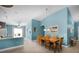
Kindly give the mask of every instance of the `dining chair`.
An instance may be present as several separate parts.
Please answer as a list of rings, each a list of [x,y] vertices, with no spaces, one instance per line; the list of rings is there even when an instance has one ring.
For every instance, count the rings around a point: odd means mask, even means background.
[[[59,37],[59,42],[57,43],[58,45],[58,51],[60,52],[62,49],[63,40],[64,38],[62,36],[60,39]]]
[[[50,37],[51,36],[47,35],[43,38],[45,38],[45,47],[48,48],[50,47]]]
[[[53,36],[51,41],[50,42],[50,49],[53,49],[54,53],[58,51],[59,51],[59,45],[60,47],[59,42],[59,38],[55,36]]]
[[[42,43],[41,40],[43,36],[42,35],[38,35],[37,40],[38,44],[42,45],[40,44]]]
[[[41,41],[41,45],[44,46],[45,46],[45,38],[46,37],[42,36]]]
[[[52,39],[53,44],[52,47],[55,53],[57,51],[58,45],[59,40],[58,40],[56,36],[53,36]]]

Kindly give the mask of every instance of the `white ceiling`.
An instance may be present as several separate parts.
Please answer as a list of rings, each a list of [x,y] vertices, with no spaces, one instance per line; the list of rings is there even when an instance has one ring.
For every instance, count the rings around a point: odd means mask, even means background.
[[[79,20],[79,6],[71,6],[65,5],[67,6],[63,5],[15,5],[11,8],[7,8],[0,6],[0,20],[10,24],[16,24],[21,23],[23,25],[27,24],[30,20],[35,19],[40,20],[38,21],[44,20],[42,19],[46,17],[46,8],[48,8],[47,15],[54,13],[59,10],[64,8],[65,7],[69,7],[71,14],[74,20],[77,21]]]

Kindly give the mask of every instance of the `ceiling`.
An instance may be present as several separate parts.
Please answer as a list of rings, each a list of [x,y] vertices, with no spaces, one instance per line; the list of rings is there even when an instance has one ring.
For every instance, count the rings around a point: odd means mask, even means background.
[[[72,5],[74,6],[62,5],[14,5],[13,7],[9,8],[4,7],[0,6],[0,21],[3,21],[10,24],[17,24],[26,25],[30,20],[35,19],[40,21],[44,19],[43,18],[47,17],[46,16],[56,12],[57,11],[66,7],[68,7],[70,10],[72,16],[74,20],[75,21],[79,21],[79,6],[75,5],[76,6]],[[46,13],[46,8],[48,8],[47,12]]]

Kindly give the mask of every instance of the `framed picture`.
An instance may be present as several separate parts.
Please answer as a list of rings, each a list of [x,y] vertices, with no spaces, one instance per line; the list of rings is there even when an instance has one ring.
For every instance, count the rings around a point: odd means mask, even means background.
[[[50,29],[51,32],[57,32],[58,30],[58,26],[56,24],[55,26],[51,26]]]

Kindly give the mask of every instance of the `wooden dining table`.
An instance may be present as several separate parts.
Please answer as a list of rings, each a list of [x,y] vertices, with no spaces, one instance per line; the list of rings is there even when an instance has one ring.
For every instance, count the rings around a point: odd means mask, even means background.
[[[50,42],[54,43],[55,42],[59,40],[60,39],[54,38],[50,38],[50,40],[49,38]]]
[[[60,43],[64,41],[61,41],[61,37],[57,37],[53,36],[54,37],[48,38],[46,40],[46,37],[42,37],[41,39],[41,43],[45,43],[45,47],[50,49],[53,48],[54,52],[62,50],[62,43]]]
[[[50,42],[54,43],[60,40],[55,37],[53,37],[47,40],[51,41]],[[45,40],[46,39],[42,37],[41,40]]]
[[[47,40],[43,37],[43,38],[40,39],[44,41],[49,41],[50,44],[50,42],[54,44],[54,49],[56,46],[56,42],[58,42],[60,40],[56,38],[58,37],[51,37],[51,38]]]

